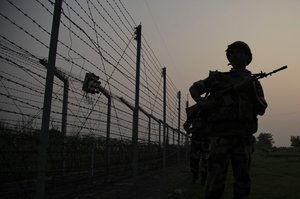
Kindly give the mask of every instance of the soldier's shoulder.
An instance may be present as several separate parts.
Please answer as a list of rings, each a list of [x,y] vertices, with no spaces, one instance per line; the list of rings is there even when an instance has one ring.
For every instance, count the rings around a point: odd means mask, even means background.
[[[209,79],[218,79],[222,77],[227,76],[231,73],[227,72],[223,72],[216,70],[212,71],[209,71]]]

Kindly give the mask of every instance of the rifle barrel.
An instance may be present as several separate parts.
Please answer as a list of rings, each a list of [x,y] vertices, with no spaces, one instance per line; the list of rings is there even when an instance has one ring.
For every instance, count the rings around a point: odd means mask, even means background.
[[[282,67],[271,72],[271,73],[275,73],[285,69],[287,68],[287,65],[286,65]]]
[[[285,66],[283,66],[268,73],[265,73],[261,72],[260,74],[254,75],[255,79],[259,79],[264,78],[268,76],[274,74],[272,73],[276,73],[280,71],[288,68],[286,64]]]

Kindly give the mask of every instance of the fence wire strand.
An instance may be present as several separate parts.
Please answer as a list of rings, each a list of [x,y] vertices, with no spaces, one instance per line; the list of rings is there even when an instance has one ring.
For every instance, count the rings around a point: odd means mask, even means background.
[[[46,176],[47,176],[47,191],[51,197],[70,197],[79,192],[83,192],[92,187],[101,189],[102,184],[121,180],[132,176],[132,123],[135,98],[135,83],[137,48],[135,39],[135,29],[137,25],[125,1],[118,0],[94,1],[64,0],[62,8],[52,100]],[[2,28],[0,32],[0,136],[0,145],[1,177],[0,187],[3,198],[13,198],[32,197],[35,191],[34,186],[37,168],[37,159],[39,139],[41,128],[46,77],[51,25],[55,1],[45,0],[32,0],[24,1],[4,0],[0,9],[0,23]],[[139,174],[163,167],[163,157],[167,159],[167,165],[173,165],[179,161],[186,162],[187,156],[188,136],[178,128],[178,89],[167,74],[167,113],[166,117],[167,135],[163,139],[163,88],[162,65],[147,39],[142,35],[140,90],[140,104],[138,145],[139,155]],[[101,83],[102,92],[96,95],[85,93],[82,89],[85,73],[93,73],[98,76]],[[185,119],[185,107],[181,105],[181,125]],[[165,148],[167,157],[162,156]],[[67,112],[63,109],[67,104]],[[182,96],[182,102],[186,100]]]

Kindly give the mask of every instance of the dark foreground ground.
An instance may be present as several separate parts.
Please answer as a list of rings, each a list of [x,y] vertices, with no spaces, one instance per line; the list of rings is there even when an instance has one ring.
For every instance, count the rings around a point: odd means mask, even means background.
[[[103,188],[100,190],[94,190],[89,193],[86,193],[78,196],[75,198],[82,199],[153,199],[168,198],[169,192],[172,192],[173,184],[178,184],[175,182],[185,177],[190,177],[189,175],[188,168],[182,167],[178,168],[177,166],[172,168],[168,168],[165,170],[162,169],[160,170],[147,173],[140,176],[135,179],[130,179],[115,183]]]
[[[199,184],[199,183],[191,185],[191,175],[187,167],[183,167],[179,168],[169,168],[164,171],[162,170],[156,171],[140,176],[135,180],[131,179],[116,183],[115,183],[100,190],[95,190],[89,193],[83,194],[75,198],[86,199],[90,198],[97,199],[199,199],[203,198],[204,187]],[[250,197],[252,199],[300,199],[300,153],[280,152],[255,153],[253,160],[251,171],[252,181],[252,191]],[[232,186],[233,180],[229,169],[227,180],[227,182],[223,199],[228,199],[232,198]]]

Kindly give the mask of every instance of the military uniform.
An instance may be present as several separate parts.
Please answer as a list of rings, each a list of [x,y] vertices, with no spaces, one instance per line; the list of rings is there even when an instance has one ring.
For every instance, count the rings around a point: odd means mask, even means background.
[[[207,119],[205,131],[210,138],[210,151],[208,161],[208,176],[206,184],[205,195],[205,199],[218,199],[222,197],[224,190],[227,170],[230,162],[232,167],[234,179],[234,199],[241,199],[248,198],[251,187],[250,174],[249,174],[251,159],[251,155],[253,152],[253,135],[257,130],[257,115],[264,114],[267,104],[264,98],[262,86],[258,80],[252,81],[251,72],[244,68],[252,61],[252,53],[246,43],[240,42],[233,43],[244,50],[243,55],[239,52],[233,58],[227,49],[227,58],[236,65],[228,72],[220,72],[216,71],[210,72],[208,78],[195,82],[190,89],[191,95],[195,101],[201,99],[197,96],[207,92],[210,94],[208,98],[210,110]],[[243,57],[245,61],[243,66]]]
[[[201,178],[201,184],[204,185],[206,181],[207,175],[208,164],[209,148],[209,139],[206,137],[200,137],[194,136],[192,135],[191,141],[190,160],[190,165],[191,171],[193,175],[193,178],[192,182],[194,183],[198,180],[199,176],[199,172],[200,172]]]
[[[193,185],[199,178],[199,173],[200,171],[201,179],[201,184],[204,185],[206,181],[207,175],[207,163],[209,151],[209,141],[208,137],[204,134],[204,125],[203,116],[199,115],[199,111],[194,115],[187,118],[189,119],[185,122],[184,127],[188,134],[191,134],[191,138],[190,159],[190,167],[193,177],[192,181]]]

